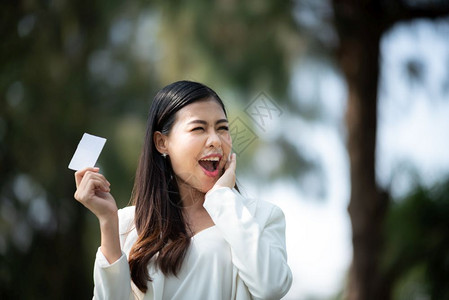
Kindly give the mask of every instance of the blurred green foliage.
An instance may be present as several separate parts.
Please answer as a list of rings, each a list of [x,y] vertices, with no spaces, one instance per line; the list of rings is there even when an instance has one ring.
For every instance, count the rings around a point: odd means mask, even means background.
[[[136,68],[140,63],[130,58],[124,61],[117,60],[121,51],[109,52],[109,28],[117,11],[120,7],[118,2],[55,1],[51,2],[21,1],[2,4],[1,17],[0,89],[1,93],[0,134],[0,206],[1,210],[0,229],[0,299],[59,299],[64,298],[83,299],[91,297],[92,289],[91,272],[95,249],[98,244],[98,233],[92,230],[98,227],[94,218],[73,199],[74,187],[73,172],[67,169],[67,165],[79,139],[84,131],[106,136],[115,142],[115,147],[107,147],[100,163],[115,185],[115,194],[121,206],[128,201],[132,179],[132,169],[139,147],[128,149],[117,145],[131,145],[136,134],[141,134],[148,98],[157,82],[148,83],[145,79],[133,80],[135,75],[146,76]],[[122,150],[127,150],[133,159],[123,160]],[[123,75],[128,69],[132,76]],[[123,133],[124,128],[130,133]]]
[[[155,92],[167,83],[181,79],[197,80],[212,86],[228,104],[231,115],[244,109],[254,95],[262,90],[270,94],[280,103],[288,103],[289,63],[300,44],[291,12],[291,3],[278,4],[270,1],[231,2],[223,1],[153,1],[29,1],[2,2],[0,12],[0,33],[2,37],[0,54],[0,299],[86,299],[92,296],[92,271],[95,251],[100,242],[96,218],[72,198],[75,190],[73,173],[67,166],[79,140],[84,132],[106,137],[108,141],[98,163],[112,185],[113,193],[120,208],[128,203],[143,136],[148,107]],[[244,168],[252,162],[241,161],[240,167]],[[250,124],[248,117],[241,113],[242,117]],[[254,151],[255,143],[247,152]]]
[[[393,299],[401,300],[406,299],[418,299],[422,297],[428,299],[449,299],[449,241],[449,179],[431,188],[418,187],[411,195],[393,202],[388,214],[385,226],[386,242],[386,250],[384,260],[384,267],[385,273],[392,281],[394,289]]]

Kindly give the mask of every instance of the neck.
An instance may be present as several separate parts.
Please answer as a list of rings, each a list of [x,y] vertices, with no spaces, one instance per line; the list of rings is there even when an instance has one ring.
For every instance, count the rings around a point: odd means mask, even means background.
[[[203,206],[205,199],[205,193],[202,192],[183,182],[179,182],[178,185],[181,199],[183,207],[182,210],[187,231],[189,232],[190,236],[194,236],[198,232],[214,225],[214,223],[209,215]]]
[[[183,182],[178,181],[178,186],[182,203],[183,203],[183,210],[186,212],[195,211],[203,209],[203,205],[205,198],[205,193],[202,192]]]

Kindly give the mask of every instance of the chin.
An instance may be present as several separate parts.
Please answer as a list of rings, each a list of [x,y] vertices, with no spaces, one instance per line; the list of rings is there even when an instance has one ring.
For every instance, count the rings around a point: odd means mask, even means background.
[[[199,190],[204,193],[206,193],[213,188],[217,181],[218,181],[219,177],[215,178],[209,178],[211,177],[203,179],[203,181],[199,184],[200,188]]]
[[[211,184],[202,185],[199,190],[203,193],[206,193],[212,189],[215,184],[216,180]]]
[[[205,194],[206,193],[213,188],[216,183],[223,173],[223,170],[220,170],[219,176],[213,177],[208,176],[203,173],[203,171],[202,171],[198,173],[194,176],[195,180],[186,181],[186,183],[198,191]]]

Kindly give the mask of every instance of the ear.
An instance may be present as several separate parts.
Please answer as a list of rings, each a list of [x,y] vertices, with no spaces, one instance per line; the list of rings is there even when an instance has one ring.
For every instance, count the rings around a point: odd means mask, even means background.
[[[156,131],[153,136],[153,141],[155,145],[156,148],[160,154],[168,153],[168,146],[167,148],[168,140],[167,142],[168,137],[160,132],[161,131]]]

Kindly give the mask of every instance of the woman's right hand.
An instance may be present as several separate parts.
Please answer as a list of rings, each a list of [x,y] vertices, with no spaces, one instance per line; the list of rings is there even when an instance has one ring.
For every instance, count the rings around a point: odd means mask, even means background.
[[[104,176],[99,173],[99,168],[86,168],[75,172],[75,179],[77,189],[74,196],[76,200],[81,203],[96,215],[100,222],[105,221],[111,218],[117,218],[117,206],[115,201],[110,192],[110,184]]]
[[[96,215],[99,220],[101,235],[101,250],[103,254],[108,261],[111,264],[120,258],[122,254],[120,246],[118,226],[118,211],[116,203],[110,192],[110,184],[103,175],[99,173],[99,168],[86,168],[75,173],[75,180],[77,189],[74,196],[76,199]]]

